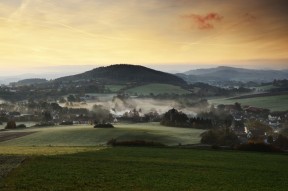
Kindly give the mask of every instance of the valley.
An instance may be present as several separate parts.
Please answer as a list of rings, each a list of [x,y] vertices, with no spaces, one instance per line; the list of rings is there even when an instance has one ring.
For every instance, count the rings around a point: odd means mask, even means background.
[[[242,190],[253,190],[257,183],[257,189],[266,190],[274,189],[285,190],[284,180],[288,175],[282,170],[287,168],[284,163],[288,146],[287,121],[288,123],[287,80],[281,78],[273,81],[235,81],[231,79],[200,77],[196,78],[177,74],[176,75],[165,73],[140,66],[122,64],[98,68],[79,74],[51,80],[32,78],[0,86],[0,164],[0,189],[5,191],[18,190],[79,190],[79,186],[85,190],[114,190],[120,187],[126,190],[184,190],[192,188],[202,190],[233,190],[235,185]],[[270,177],[272,171],[278,175],[276,180]],[[218,67],[213,75],[222,75]],[[208,75],[207,71],[198,70],[191,73],[199,72]],[[252,180],[246,177],[261,177]],[[276,154],[262,153],[263,151]]]

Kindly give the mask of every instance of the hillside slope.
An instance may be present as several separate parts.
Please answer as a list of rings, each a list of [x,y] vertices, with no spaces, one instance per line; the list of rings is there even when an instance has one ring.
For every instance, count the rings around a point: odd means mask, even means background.
[[[100,67],[84,73],[72,76],[69,76],[56,79],[56,81],[68,81],[91,80],[96,80],[102,83],[112,83],[116,84],[127,83],[139,83],[143,84],[152,83],[158,83],[178,85],[185,85],[186,83],[184,80],[174,75],[154,70],[143,66],[136,65],[120,64],[116,64],[118,65],[113,65],[105,67]]]
[[[205,80],[227,81],[231,80],[240,81],[272,81],[275,79],[288,79],[288,72],[284,70],[285,71],[275,70],[265,70],[247,69],[230,67],[222,66],[221,66],[216,68],[203,69],[191,70],[184,73],[181,77],[184,78],[196,79]],[[186,75],[190,76],[188,77],[184,75]],[[180,77],[180,74],[178,76]]]

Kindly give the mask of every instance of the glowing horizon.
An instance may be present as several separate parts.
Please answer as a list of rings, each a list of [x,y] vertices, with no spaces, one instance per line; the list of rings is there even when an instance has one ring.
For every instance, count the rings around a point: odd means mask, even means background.
[[[121,0],[117,1],[109,0],[64,0],[60,1],[54,0],[1,0],[0,5],[0,56],[1,70],[17,70],[41,67],[53,67],[61,65],[89,65],[94,66],[121,63],[153,65],[160,64],[164,66],[176,64],[221,65],[241,66],[242,64],[252,68],[267,67],[272,63],[276,69],[288,68],[288,39],[287,32],[288,15],[287,11],[288,3],[284,0],[262,0],[252,1],[234,0],[230,1],[214,0],[201,1],[191,0],[149,0],[145,1],[135,0]]]

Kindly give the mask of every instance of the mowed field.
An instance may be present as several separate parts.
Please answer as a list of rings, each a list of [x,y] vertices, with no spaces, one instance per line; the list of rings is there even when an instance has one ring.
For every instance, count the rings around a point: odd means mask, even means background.
[[[187,149],[176,147],[149,148],[141,147],[108,147],[103,144],[113,138],[119,140],[142,140],[155,141],[170,145],[199,143],[200,135],[204,130],[164,127],[156,123],[144,123],[142,124],[118,124],[112,129],[95,129],[91,126],[72,126],[41,128],[27,128],[26,130],[8,131],[10,133],[33,133],[22,137],[0,142],[0,171],[4,173],[0,177],[0,191],[12,191],[16,190],[25,191],[51,190],[60,191],[69,190],[73,191],[84,190],[112,190],[141,190],[157,191],[182,190],[248,190],[270,190],[287,190],[288,184],[288,171],[287,154],[280,154],[211,150]]]
[[[33,132],[32,134],[9,140],[0,142],[0,148],[3,146],[90,146],[105,145],[109,140],[114,139],[118,141],[141,140],[159,142],[167,145],[190,144],[200,143],[200,134],[205,131],[201,130],[184,128],[176,128],[160,126],[159,123],[149,123],[127,124],[120,124],[115,124],[115,128],[107,129],[95,128],[91,125],[60,126],[45,128],[29,128],[22,130],[8,131],[10,134],[14,132],[25,133]],[[6,133],[5,130],[4,132],[0,132],[0,134]]]
[[[0,191],[11,191],[18,190],[22,191],[51,190],[55,191],[66,190],[76,191],[83,190],[91,190],[112,191],[119,190],[132,191],[136,190],[163,191],[177,190],[216,191],[214,190],[231,191],[235,190],[248,191],[254,190],[265,191],[269,191],[273,190],[282,191],[286,191],[288,186],[288,170],[287,155],[281,154],[257,153],[226,151],[222,151],[170,148],[154,148],[116,147],[72,154],[64,154],[48,156],[31,156],[27,158],[21,166],[14,170],[5,178],[0,181]]]
[[[288,95],[276,95],[278,96],[274,96],[256,97],[247,98],[237,99],[229,99],[225,98],[219,99],[213,99],[208,101],[212,104],[233,104],[236,102],[241,103],[242,107],[246,105],[258,107],[270,109],[272,111],[284,111],[288,110]]]
[[[178,86],[171,85],[167,84],[160,84],[154,83],[156,84],[151,84],[140,86],[126,90],[126,92],[133,95],[133,94],[144,95],[148,95],[152,93],[155,95],[162,94],[177,94],[181,95],[190,93],[192,93]]]

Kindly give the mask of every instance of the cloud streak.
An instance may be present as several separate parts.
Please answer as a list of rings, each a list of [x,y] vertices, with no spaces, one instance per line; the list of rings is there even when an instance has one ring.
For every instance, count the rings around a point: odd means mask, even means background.
[[[207,0],[203,1],[189,0],[148,0],[144,1],[138,0],[60,0],[0,0],[0,57],[1,69],[9,65],[14,66],[26,66],[40,64],[44,65],[71,64],[110,64],[122,62],[136,64],[151,63],[214,63],[226,60],[230,61],[261,59],[287,59],[288,39],[287,33],[288,27],[287,0],[261,0],[256,1],[242,0],[225,1],[221,0]]]
[[[211,12],[204,15],[194,14],[190,14],[182,15],[181,17],[185,19],[190,20],[192,22],[192,26],[196,26],[198,29],[202,30],[206,30],[213,29],[216,22],[220,22],[223,18],[220,14],[212,12]]]

